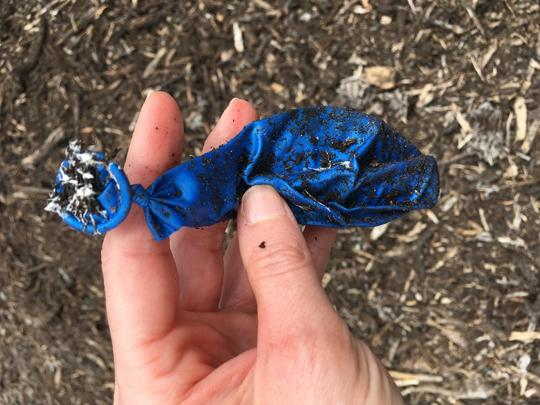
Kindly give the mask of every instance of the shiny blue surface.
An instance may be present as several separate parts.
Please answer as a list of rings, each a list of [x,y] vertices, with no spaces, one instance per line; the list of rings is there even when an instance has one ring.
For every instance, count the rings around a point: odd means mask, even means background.
[[[159,177],[146,189],[139,185],[131,185],[130,193],[120,188],[121,198],[117,198],[115,189],[106,190],[97,198],[109,213],[112,206],[106,202],[116,199],[125,204],[128,195],[143,208],[148,226],[157,240],[165,239],[183,226],[194,227],[207,226],[234,217],[243,193],[252,185],[269,185],[275,188],[286,200],[299,223],[329,227],[376,226],[390,221],[412,210],[430,208],[436,204],[439,192],[439,182],[436,161],[431,157],[422,155],[417,148],[384,122],[354,110],[331,107],[314,107],[285,112],[251,123],[229,142],[219,148],[171,169]]]
[[[318,107],[289,111],[254,122],[247,126],[231,141],[217,149],[178,166],[163,174],[146,191],[140,186],[134,186],[134,199],[144,209],[148,225],[158,241],[165,238],[183,226],[198,227],[210,225],[235,216],[241,197],[248,187],[261,184],[273,186],[287,201],[299,223],[329,227],[376,226],[390,221],[412,210],[432,207],[436,203],[439,191],[437,165],[433,158],[422,155],[417,148],[382,121],[356,111],[331,107]]]
[[[115,163],[110,163],[107,168],[100,166],[97,171],[102,175],[100,176],[109,179],[104,191],[97,198],[101,205],[107,213],[107,217],[97,214],[88,214],[84,221],[70,213],[64,213],[61,215],[64,222],[72,228],[84,233],[93,234],[103,234],[116,227],[126,218],[131,207],[131,189],[127,178],[121,168]]]

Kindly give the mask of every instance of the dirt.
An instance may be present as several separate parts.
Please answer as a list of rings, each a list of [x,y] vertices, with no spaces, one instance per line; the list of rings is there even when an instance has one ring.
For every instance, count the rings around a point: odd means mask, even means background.
[[[540,133],[540,6],[536,0],[344,1],[155,1],[98,2],[60,0],[51,2],[3,0],[0,13],[0,404],[111,403],[114,379],[99,263],[100,240],[71,231],[43,209],[67,142],[78,137],[111,153],[118,148],[121,162],[138,111],[149,88],[173,93],[182,108],[186,127],[186,156],[200,153],[202,141],[232,97],[248,98],[263,116],[298,106],[329,104],[352,107],[380,116],[439,162],[442,191],[439,204],[433,210],[414,213],[381,228],[342,230],[323,282],[336,308],[356,335],[368,343],[391,371],[409,404],[535,404],[540,402],[540,347],[538,317],[540,310]],[[237,24],[242,37],[233,37],[233,24]]]

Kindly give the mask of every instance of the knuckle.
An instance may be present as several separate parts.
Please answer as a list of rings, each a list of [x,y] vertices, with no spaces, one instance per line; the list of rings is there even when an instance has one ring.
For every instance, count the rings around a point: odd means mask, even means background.
[[[266,244],[266,249],[257,249],[252,257],[252,265],[258,269],[262,274],[271,275],[281,274],[307,267],[311,264],[311,259],[306,249],[298,242],[292,243],[270,242]]]

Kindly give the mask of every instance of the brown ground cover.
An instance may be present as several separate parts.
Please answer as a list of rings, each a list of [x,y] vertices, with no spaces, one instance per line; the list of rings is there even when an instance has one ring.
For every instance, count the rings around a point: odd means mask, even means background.
[[[99,239],[75,234],[43,210],[49,187],[68,140],[77,137],[103,146],[104,150],[125,152],[137,111],[148,89],[163,89],[175,95],[184,112],[188,155],[199,153],[202,141],[229,100],[234,96],[249,99],[263,115],[300,105],[326,104],[347,105],[384,118],[439,161],[442,186],[441,201],[433,211],[415,213],[376,230],[349,230],[341,232],[324,283],[329,295],[355,335],[367,342],[392,371],[409,404],[536,404],[540,402],[540,291],[540,4],[535,0],[269,1],[120,1],[116,2],[68,0],[38,1],[2,0],[0,8],[0,404],[110,403],[113,386],[112,358],[105,315],[99,260]]]

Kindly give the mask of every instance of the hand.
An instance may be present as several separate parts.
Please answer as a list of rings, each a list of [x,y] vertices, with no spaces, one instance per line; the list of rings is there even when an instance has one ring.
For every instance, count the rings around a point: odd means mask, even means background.
[[[352,337],[345,324],[334,311],[321,286],[320,281],[335,235],[335,231],[308,226],[302,233],[287,205],[272,188],[265,186],[252,187],[244,196],[237,220],[238,231],[223,257],[222,246],[226,224],[222,223],[201,230],[185,228],[174,234],[168,241],[156,242],[147,227],[141,210],[135,205],[121,226],[107,234],[102,248],[102,260],[108,317],[113,346],[115,369],[115,404],[335,404],[401,404],[401,398],[389,375],[366,346]],[[166,93],[154,92],[144,102],[131,143],[125,167],[130,182],[147,186],[162,172],[179,163],[182,152],[183,130],[181,114],[174,100]],[[245,101],[233,99],[205,143],[204,152],[223,144],[257,116],[252,106]]]

